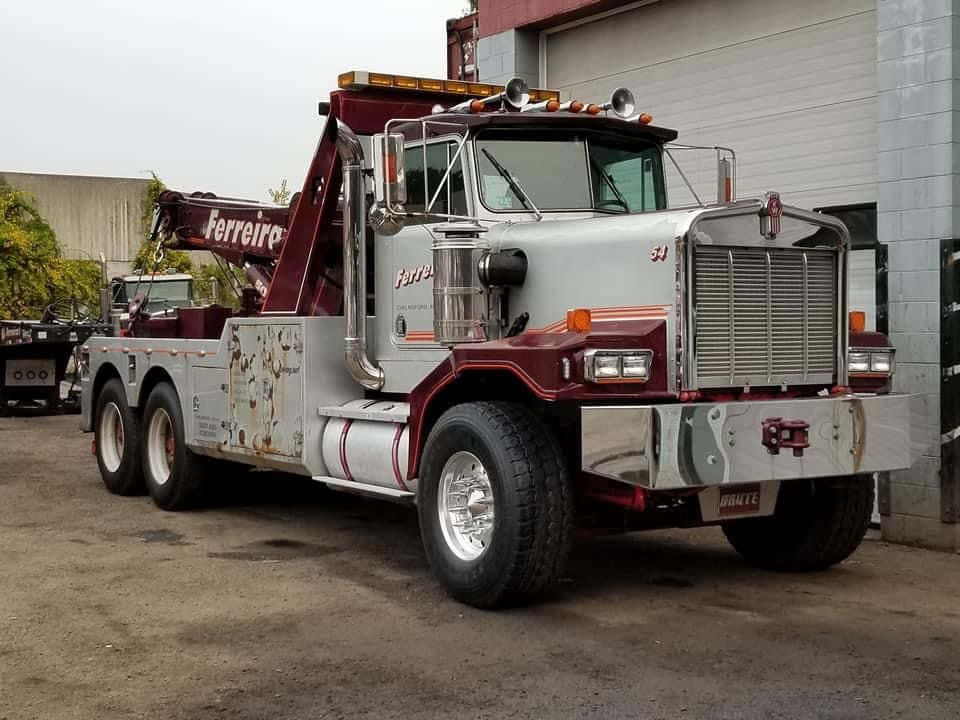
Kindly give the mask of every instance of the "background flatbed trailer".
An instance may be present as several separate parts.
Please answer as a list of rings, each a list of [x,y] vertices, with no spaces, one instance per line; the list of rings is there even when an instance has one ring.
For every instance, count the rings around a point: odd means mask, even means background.
[[[79,322],[63,324],[24,320],[0,320],[0,414],[6,413],[11,402],[32,402],[43,401],[52,411],[65,405],[61,393],[61,383],[66,378],[69,362],[79,344],[84,342],[91,336],[109,334],[110,326],[102,323]],[[67,404],[75,402],[80,390],[77,382],[74,391],[67,393]],[[71,393],[75,398],[70,400]]]

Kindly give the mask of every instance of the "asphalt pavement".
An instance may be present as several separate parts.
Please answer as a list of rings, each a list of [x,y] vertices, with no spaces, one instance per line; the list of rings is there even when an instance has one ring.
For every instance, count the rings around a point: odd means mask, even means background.
[[[960,556],[885,544],[871,536],[851,559],[826,572],[807,575],[772,574],[747,568],[715,529],[656,532],[578,541],[565,582],[542,604],[499,612],[476,611],[448,599],[431,577],[420,544],[415,513],[408,508],[324,491],[307,480],[260,472],[218,478],[212,508],[180,515],[157,510],[147,498],[119,498],[105,492],[77,416],[0,418],[0,720],[147,718],[312,718],[917,718],[960,718]]]

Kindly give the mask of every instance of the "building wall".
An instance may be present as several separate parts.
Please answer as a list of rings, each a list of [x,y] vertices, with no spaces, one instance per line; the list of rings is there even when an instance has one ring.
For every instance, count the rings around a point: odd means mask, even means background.
[[[515,28],[536,27],[546,24],[555,24],[629,4],[644,4],[642,3],[625,3],[621,0],[479,0],[478,5],[479,14],[483,21],[480,31],[480,36],[491,36]],[[647,0],[647,2],[655,2],[660,0]]]
[[[923,457],[910,471],[893,473],[882,494],[883,532],[886,539],[954,549],[960,545],[960,482],[958,461],[960,437],[960,375],[955,374],[960,365],[960,305],[960,287],[955,269],[960,242],[960,164],[956,149],[960,131],[956,123],[960,74],[960,0],[877,0],[878,147],[878,233],[889,252],[889,326],[897,351],[896,390],[918,394],[923,408],[915,423],[923,443]]]
[[[618,85],[633,89],[640,110],[653,114],[655,124],[677,129],[681,144],[724,145],[737,150],[738,194],[746,197],[777,189],[788,203],[806,207],[849,205],[876,200],[876,139],[875,0],[737,0],[665,0],[555,31],[543,33],[541,85],[562,90],[585,101],[603,102]],[[711,154],[686,152],[678,156],[702,197],[715,195],[715,160]],[[683,205],[693,201],[679,177],[672,177],[671,197]]]
[[[109,276],[123,274],[128,271],[146,231],[142,224],[142,204],[149,184],[149,180],[133,178],[113,178],[9,172],[0,171],[0,178],[10,185],[31,194],[35,199],[40,213],[51,226],[66,257],[98,259],[101,252],[106,257]]]

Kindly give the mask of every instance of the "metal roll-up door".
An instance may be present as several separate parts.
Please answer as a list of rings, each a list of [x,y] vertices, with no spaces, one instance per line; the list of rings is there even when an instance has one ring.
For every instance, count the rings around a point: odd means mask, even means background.
[[[678,129],[681,143],[730,145],[738,152],[738,196],[754,196],[771,189],[779,190],[787,203],[808,207],[875,201],[876,174],[876,22],[874,0],[661,0],[544,31],[541,36],[542,83],[569,92],[571,97],[594,101],[604,99],[621,84],[636,92],[638,109],[653,114],[655,124]],[[707,198],[715,197],[715,162],[705,154],[685,153],[685,166]],[[675,191],[671,204],[678,205],[678,182],[670,182]]]

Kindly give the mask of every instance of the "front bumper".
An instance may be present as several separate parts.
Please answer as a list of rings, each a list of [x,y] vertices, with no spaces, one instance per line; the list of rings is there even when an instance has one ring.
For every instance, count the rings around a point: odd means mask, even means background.
[[[582,470],[649,489],[670,489],[752,482],[860,474],[909,468],[924,449],[915,432],[923,422],[915,396],[901,395],[847,395],[823,398],[634,406],[588,406],[581,409]],[[775,454],[762,442],[764,422],[774,417],[808,423],[808,445],[799,456],[785,447]]]

